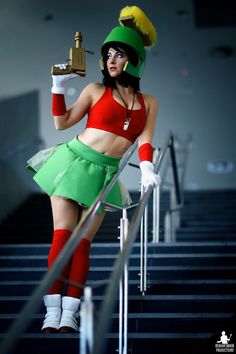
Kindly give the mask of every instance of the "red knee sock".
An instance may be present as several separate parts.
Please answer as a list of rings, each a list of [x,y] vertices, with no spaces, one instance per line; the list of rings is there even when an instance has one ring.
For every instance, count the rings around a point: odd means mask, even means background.
[[[88,274],[89,270],[89,259],[90,247],[91,243],[89,240],[85,239],[81,239],[72,257],[70,267],[69,280],[72,281],[79,283],[84,285],[87,279]],[[68,284],[67,292],[67,296],[75,297],[76,298],[80,298],[83,292],[83,289]]]
[[[48,257],[48,267],[50,270],[50,268],[68,240],[71,234],[71,230],[62,229],[61,229],[54,230],[52,245],[51,246]],[[64,286],[64,282],[60,279],[56,279],[56,280],[51,287],[48,293],[49,294],[60,294],[63,292]],[[66,278],[68,275],[69,269],[69,265],[70,261],[65,266],[61,274],[61,276]]]

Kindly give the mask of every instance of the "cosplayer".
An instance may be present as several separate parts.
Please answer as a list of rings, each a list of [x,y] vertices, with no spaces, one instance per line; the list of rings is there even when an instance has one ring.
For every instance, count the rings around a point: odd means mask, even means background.
[[[146,59],[146,47],[156,43],[156,30],[141,9],[135,6],[126,6],[120,13],[120,25],[112,29],[106,38],[102,46],[100,64],[103,75],[103,83],[92,83],[85,87],[76,102],[67,110],[64,96],[66,80],[79,76],[75,74],[59,75],[53,75],[52,98],[52,110],[56,129],[63,130],[71,127],[80,122],[84,116],[88,116],[85,130],[70,141],[39,152],[28,161],[28,166],[35,172],[34,179],[42,189],[50,196],[52,209],[54,233],[52,243],[48,257],[48,267],[49,269],[69,238],[73,230],[100,193],[118,170],[121,158],[131,145],[138,139],[138,151],[140,160],[141,180],[144,186],[160,184],[160,177],[154,173],[154,167],[152,163],[152,139],[154,132],[158,106],[156,99],[152,96],[140,93],[139,82],[142,75]],[[77,319],[82,289],[71,285],[75,283],[85,284],[89,269],[89,256],[91,243],[106,213],[105,208],[98,213],[85,236],[81,240],[70,260],[63,270],[60,278],[56,280],[44,298],[46,313],[42,328],[42,332],[46,333],[78,331]],[[130,203],[129,194],[118,180],[107,197],[106,201],[112,204],[125,207]],[[69,279],[66,290],[66,296],[62,296],[65,285],[61,278]],[[64,69],[67,64],[60,64],[59,68]]]

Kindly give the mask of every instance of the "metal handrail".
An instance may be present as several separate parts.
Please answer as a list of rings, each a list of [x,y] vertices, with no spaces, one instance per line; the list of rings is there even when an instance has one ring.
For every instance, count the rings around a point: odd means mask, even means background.
[[[18,317],[11,326],[0,346],[0,350],[1,354],[7,354],[14,346],[19,337],[24,331],[30,321],[31,316],[39,307],[42,301],[43,296],[45,295],[53,282],[60,274],[65,264],[70,258],[78,244],[80,240],[84,235],[105,201],[106,197],[113,187],[124,168],[137,147],[137,140],[125,154],[120,163],[119,169],[110,182],[99,195],[84,217],[74,230],[71,236],[52,266],[43,278],[39,286],[35,290],[32,295],[30,301],[26,303]]]
[[[169,185],[170,189],[170,204],[165,213],[164,220],[164,241],[167,243],[176,242],[176,231],[178,227],[179,229],[180,223],[180,211],[183,206],[184,202],[184,197],[183,193],[184,187],[184,183],[188,154],[189,147],[192,141],[192,137],[188,136],[187,142],[185,142],[185,146],[180,149],[179,142],[175,138],[175,146],[174,143],[174,139],[172,136],[172,142],[170,146],[170,157],[172,165],[170,166],[176,166],[173,169],[173,178],[175,183],[177,176],[178,178],[177,172],[178,167],[182,168],[182,172],[180,176],[178,191],[176,189],[176,185],[173,186],[173,183],[169,183],[165,182],[165,185]],[[184,161],[180,166],[179,162],[177,167],[176,155],[175,152],[176,141],[177,143],[177,150],[181,150],[185,152],[184,157]],[[159,238],[158,237],[154,237],[155,241]],[[181,195],[181,200],[177,197]],[[166,175],[164,173],[164,178]],[[169,165],[165,166],[168,167]]]
[[[187,137],[186,141],[183,143],[182,141],[182,145],[185,145],[181,147],[182,146],[177,147],[177,150],[181,151],[179,152],[183,151],[185,152],[183,161],[181,165],[182,169],[182,173],[180,179],[180,186],[182,191],[184,188],[185,178],[186,172],[186,168],[189,156],[189,150],[191,150],[192,146],[193,139],[191,134],[190,133]],[[177,139],[177,144],[181,145],[180,144],[180,143]],[[176,142],[176,137],[175,140]]]
[[[142,217],[149,199],[154,187],[150,185],[143,193],[140,198],[139,202],[130,222],[128,233],[122,250],[119,256],[115,261],[114,268],[107,286],[106,295],[101,308],[99,319],[97,326],[97,330],[95,334],[95,338],[94,342],[96,344],[91,354],[99,354],[104,353],[105,342],[106,334],[108,331],[111,320],[111,314],[114,310],[116,294],[118,290],[119,282],[121,278],[124,267],[127,261],[130,254],[138,232],[140,223]],[[165,143],[163,147],[160,151],[154,166],[154,172],[158,173],[160,169],[162,163],[167,150],[173,142],[173,136],[171,132],[167,138]],[[181,196],[179,186],[178,174],[175,178],[174,183],[176,187],[176,197],[179,203],[181,203]],[[176,168],[176,165],[173,165],[173,168]]]
[[[184,154],[184,159],[181,165],[178,161],[178,171],[180,166],[183,173],[179,174],[179,179],[180,191],[183,191],[184,187],[186,171],[186,168],[189,155],[188,153],[191,148],[192,144],[192,140],[193,140],[191,135],[188,135],[186,141],[179,141],[179,139],[175,136],[173,139],[173,146],[175,147],[174,151],[178,153],[178,151],[182,152],[186,152]],[[167,170],[169,166],[169,164],[167,164],[163,173],[163,176],[162,185],[169,187],[173,186],[173,183],[171,182],[166,181],[165,178],[167,174]],[[182,204],[183,202],[183,194],[182,196]]]
[[[179,179],[178,181],[177,165],[175,153],[174,144],[174,139],[172,133],[170,137],[170,142],[169,146],[170,150],[170,154],[173,170],[172,168],[173,174],[175,194],[176,200],[178,205],[180,205],[182,201],[182,196],[180,188]]]

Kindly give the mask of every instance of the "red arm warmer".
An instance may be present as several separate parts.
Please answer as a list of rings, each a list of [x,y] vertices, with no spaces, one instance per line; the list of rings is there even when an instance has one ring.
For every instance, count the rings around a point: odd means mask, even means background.
[[[53,92],[52,97],[52,112],[53,116],[59,116],[64,115],[67,111],[65,102],[65,98],[63,94],[54,94]]]
[[[138,153],[140,161],[148,161],[152,162],[153,156],[153,149],[151,144],[149,143],[145,143],[141,145],[138,150]]]

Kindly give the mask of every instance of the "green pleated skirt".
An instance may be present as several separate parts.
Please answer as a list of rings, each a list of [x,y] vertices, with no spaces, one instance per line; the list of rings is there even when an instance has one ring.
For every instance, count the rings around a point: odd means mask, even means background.
[[[68,142],[56,145],[48,149],[42,150],[32,157],[27,162],[27,169],[32,170],[34,174],[33,178],[43,191],[50,196],[55,195],[71,199],[77,202],[81,205],[88,208],[93,204],[97,197],[110,181],[119,168],[120,159],[105,155],[94,150],[81,142],[76,138]],[[129,194],[119,179],[109,193],[106,199],[107,203],[120,207],[125,207],[130,205],[131,199]]]

